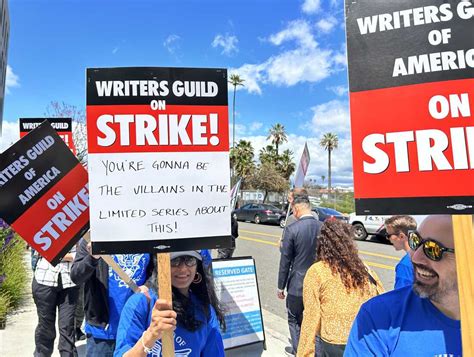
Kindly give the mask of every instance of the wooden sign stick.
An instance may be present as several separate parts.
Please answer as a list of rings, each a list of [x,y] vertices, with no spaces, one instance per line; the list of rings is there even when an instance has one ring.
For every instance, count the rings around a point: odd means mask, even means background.
[[[158,267],[158,290],[160,299],[165,299],[170,302],[172,302],[171,275],[170,254],[168,253],[157,253]],[[167,331],[163,333],[162,342],[162,357],[174,357],[174,344],[173,331]]]
[[[127,274],[110,255],[100,255],[100,256],[119,276],[128,286],[135,293],[139,292],[140,291],[137,285],[133,279],[127,275]],[[90,232],[87,232],[83,237],[83,239],[87,241],[89,244],[90,240]]]
[[[461,317],[462,348],[464,356],[474,356],[474,273],[472,273],[470,268],[472,257],[474,250],[474,233],[471,215],[452,215],[457,274]]]

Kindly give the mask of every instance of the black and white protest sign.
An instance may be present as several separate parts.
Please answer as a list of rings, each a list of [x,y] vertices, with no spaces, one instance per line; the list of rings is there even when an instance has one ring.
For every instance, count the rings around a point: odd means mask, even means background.
[[[165,251],[211,248],[230,245],[230,211],[228,118],[227,95],[227,72],[223,69],[161,68],[103,68],[87,70],[87,118],[89,159],[88,163],[91,197],[91,236],[94,252],[106,253],[141,252],[153,250]]]
[[[89,228],[89,200],[87,178],[87,172],[49,123],[47,120],[0,155],[0,216],[24,239],[41,255],[55,266],[61,259]]]
[[[346,1],[346,18],[353,156],[353,164],[356,210],[358,214],[474,214],[474,126],[473,122],[474,98],[474,8],[472,1],[409,0],[387,1]]]

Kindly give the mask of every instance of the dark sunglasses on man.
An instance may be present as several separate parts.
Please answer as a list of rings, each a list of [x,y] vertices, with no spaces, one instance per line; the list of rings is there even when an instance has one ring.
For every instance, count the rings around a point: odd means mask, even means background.
[[[423,248],[423,251],[427,258],[434,261],[439,261],[442,259],[444,252],[455,253],[454,249],[445,247],[440,243],[430,238],[424,239],[421,236],[416,230],[411,230],[413,231],[408,231],[408,243],[410,248],[415,252],[422,244]]]
[[[187,256],[182,256],[175,258],[170,261],[171,267],[179,267],[183,262],[186,266],[191,267],[192,267],[196,265],[197,263],[197,258],[196,258],[192,256],[189,256],[185,255]]]

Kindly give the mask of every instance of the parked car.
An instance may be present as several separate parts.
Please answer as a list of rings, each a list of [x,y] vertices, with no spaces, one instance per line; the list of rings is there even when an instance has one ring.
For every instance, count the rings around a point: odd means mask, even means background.
[[[333,209],[325,207],[313,207],[312,210],[318,217],[321,222],[323,222],[328,219],[339,219],[344,221],[348,224],[348,217],[344,216],[343,214]],[[283,221],[280,225],[283,229],[285,226],[285,221]],[[291,215],[293,211],[290,211],[289,215]]]
[[[312,210],[316,212],[318,215],[320,221],[323,222],[329,219],[337,219],[342,220],[347,223],[348,223],[348,217],[347,217],[340,212],[334,209],[325,207],[316,207],[312,209]]]
[[[251,203],[245,205],[238,209],[234,210],[233,214],[235,218],[240,221],[249,221],[253,222],[257,224],[264,223],[272,223],[280,225],[282,227],[284,227],[286,215],[286,212],[272,205],[266,204]]]
[[[391,215],[369,216],[356,215],[355,213],[351,213],[349,217],[349,223],[353,225],[355,233],[354,234],[354,239],[359,240],[364,240],[370,235],[385,236],[385,230],[384,225],[385,219],[391,217]],[[416,220],[418,225],[419,225],[426,216],[427,215],[413,215],[412,217]]]

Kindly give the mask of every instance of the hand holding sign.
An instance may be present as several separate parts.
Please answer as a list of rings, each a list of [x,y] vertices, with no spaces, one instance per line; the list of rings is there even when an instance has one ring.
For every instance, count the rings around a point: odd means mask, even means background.
[[[153,308],[152,315],[151,323],[146,332],[150,334],[152,339],[155,341],[162,338],[164,331],[175,331],[177,322],[176,320],[177,316],[176,312],[172,310],[172,303],[167,300],[162,299],[158,299],[155,303]]]

